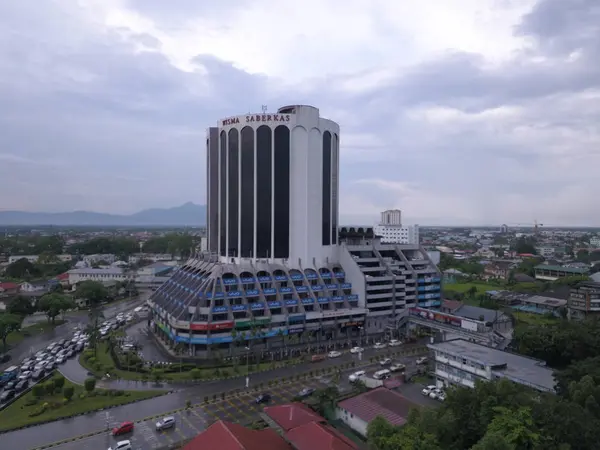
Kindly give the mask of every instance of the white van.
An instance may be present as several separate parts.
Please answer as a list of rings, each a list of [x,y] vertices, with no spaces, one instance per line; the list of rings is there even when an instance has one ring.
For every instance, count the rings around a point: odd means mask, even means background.
[[[386,379],[390,377],[391,375],[391,371],[387,369],[383,369],[385,370],[381,370],[374,373],[373,378],[379,380]]]

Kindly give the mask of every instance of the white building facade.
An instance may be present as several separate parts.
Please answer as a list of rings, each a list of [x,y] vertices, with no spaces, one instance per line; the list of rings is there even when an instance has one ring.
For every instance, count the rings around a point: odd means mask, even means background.
[[[435,374],[438,388],[454,385],[474,388],[476,381],[490,381],[502,378],[521,384],[526,385],[540,391],[553,392],[555,383],[553,371],[542,361],[503,351],[461,339],[456,339],[434,344],[427,345],[434,352],[435,368]]]
[[[208,155],[208,239],[210,252],[219,255],[224,263],[247,258],[254,260],[289,261],[295,265],[312,264],[314,257],[318,262],[334,258],[337,244],[339,167],[339,127],[337,123],[320,117],[318,109],[310,106],[281,107],[276,114],[252,114],[227,118],[219,121],[219,127],[208,129],[207,151]]]
[[[381,243],[398,244],[411,244],[418,245],[420,241],[419,232],[419,225],[413,225],[408,226],[398,225],[391,225],[379,224],[374,227],[375,234],[381,237]]]
[[[132,277],[122,269],[118,268],[94,269],[92,268],[84,268],[80,269],[73,269],[68,271],[69,279],[69,284],[73,286],[80,282],[89,280],[96,281],[103,283],[111,283],[115,281],[125,281]]]
[[[259,340],[262,345],[280,341],[277,336],[295,334],[302,339],[310,333],[325,341],[343,336],[356,336],[368,329],[381,335],[385,330],[381,323],[391,316],[395,318],[409,301],[439,301],[439,272],[417,245],[402,251],[394,246],[380,249],[383,253],[362,258],[374,245],[358,242],[350,246],[340,242],[342,233],[352,241],[358,234],[373,237],[373,228],[339,228],[339,152],[340,131],[337,123],[321,117],[317,108],[304,105],[280,107],[276,113],[250,114],[223,119],[207,131],[207,252],[189,259],[150,298],[155,331],[178,344],[189,344],[189,354],[221,348],[232,350],[234,340]],[[437,293],[429,292],[429,283],[438,283]],[[373,318],[372,328],[364,323]]]

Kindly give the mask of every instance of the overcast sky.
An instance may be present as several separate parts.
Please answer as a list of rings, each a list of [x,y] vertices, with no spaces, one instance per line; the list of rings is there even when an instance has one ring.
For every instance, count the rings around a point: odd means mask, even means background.
[[[310,104],[341,125],[341,211],[343,223],[372,223],[380,210],[400,207],[407,222],[425,224],[508,224],[540,222],[549,225],[600,225],[600,1],[591,0],[423,0],[416,2],[392,0],[215,1],[199,0],[13,0],[0,2],[0,209],[39,211],[88,210],[128,214],[148,207],[172,207],[188,201],[205,204],[205,128],[216,125],[218,118],[259,110],[264,103],[273,111],[283,104]]]

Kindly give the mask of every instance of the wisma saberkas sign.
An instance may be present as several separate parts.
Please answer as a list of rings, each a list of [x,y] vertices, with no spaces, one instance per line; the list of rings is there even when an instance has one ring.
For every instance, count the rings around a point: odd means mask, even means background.
[[[236,125],[242,123],[246,124],[259,123],[273,122],[280,123],[284,123],[289,122],[291,118],[291,114],[256,114],[254,115],[238,116],[225,119],[222,120],[222,126]]]

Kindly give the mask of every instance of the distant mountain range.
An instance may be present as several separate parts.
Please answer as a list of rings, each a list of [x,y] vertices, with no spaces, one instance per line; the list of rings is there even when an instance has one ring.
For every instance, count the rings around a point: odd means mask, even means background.
[[[0,226],[34,225],[39,226],[47,225],[62,226],[204,226],[206,222],[206,205],[199,205],[189,202],[180,206],[166,209],[158,208],[148,209],[129,215],[121,215],[82,211],[55,213],[12,211],[0,211]]]

